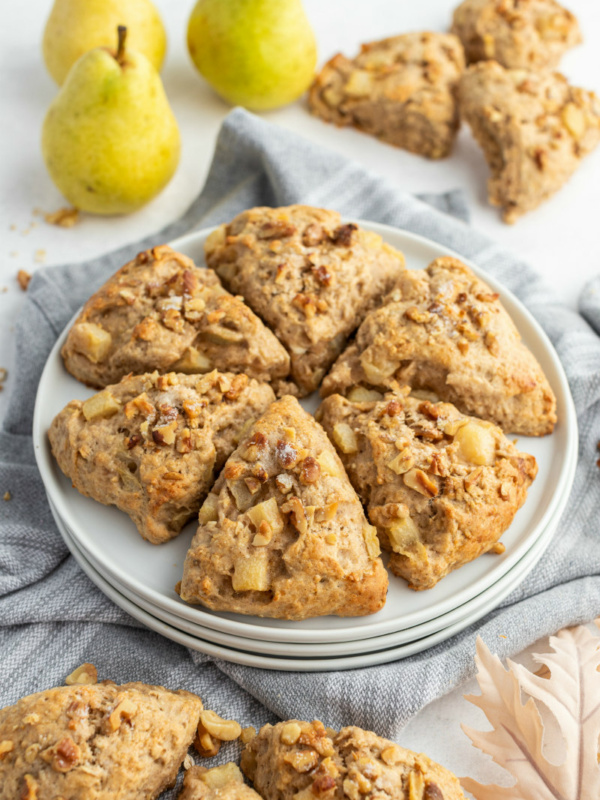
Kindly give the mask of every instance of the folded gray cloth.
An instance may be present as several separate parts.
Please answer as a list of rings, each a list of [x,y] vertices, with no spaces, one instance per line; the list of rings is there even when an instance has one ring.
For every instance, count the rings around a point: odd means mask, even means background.
[[[395,738],[406,721],[426,704],[445,693],[472,674],[476,635],[480,634],[500,656],[513,655],[538,638],[600,614],[600,472],[596,464],[596,444],[600,438],[600,293],[587,290],[583,308],[588,322],[561,304],[529,266],[468,226],[462,193],[418,199],[398,191],[395,185],[358,165],[238,109],[229,114],[221,130],[206,187],[183,218],[152,237],[86,263],[40,270],[31,281],[17,331],[17,370],[10,405],[0,437],[0,496],[9,489],[13,500],[0,504],[0,705],[12,703],[21,695],[57,684],[79,663],[89,660],[97,665],[100,675],[118,681],[139,680],[197,691],[217,712],[257,726],[276,717],[320,718],[328,725],[356,724]],[[545,556],[527,580],[492,614],[450,640],[414,657],[386,665],[340,673],[284,673],[241,667],[191,652],[143,628],[101,594],[73,562],[53,523],[34,461],[30,434],[36,385],[48,352],[73,312],[113,271],[142,248],[170,240],[189,230],[227,221],[241,210],[254,205],[282,205],[299,202],[333,208],[349,216],[379,221],[429,237],[466,256],[510,288],[530,309],[553,341],[567,372],[577,409],[581,438],[579,462],[569,507]]]

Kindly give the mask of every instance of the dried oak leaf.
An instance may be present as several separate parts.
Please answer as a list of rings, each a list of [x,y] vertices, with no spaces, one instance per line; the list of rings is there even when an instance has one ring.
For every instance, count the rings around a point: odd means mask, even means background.
[[[494,730],[481,732],[462,726],[474,745],[492,757],[495,762],[510,772],[517,781],[512,787],[485,786],[470,778],[461,779],[462,786],[478,800],[591,800],[600,797],[600,767],[598,761],[600,729],[600,639],[584,626],[562,630],[548,641],[553,652],[533,657],[536,663],[547,667],[550,674],[537,675],[507,659],[508,669],[504,668],[499,658],[491,654],[480,638],[477,643],[476,663],[478,668],[477,679],[482,695],[464,697],[484,712]],[[565,745],[565,761],[554,765],[544,755],[544,726],[536,700],[544,705],[556,720]],[[522,692],[530,697],[522,703]]]

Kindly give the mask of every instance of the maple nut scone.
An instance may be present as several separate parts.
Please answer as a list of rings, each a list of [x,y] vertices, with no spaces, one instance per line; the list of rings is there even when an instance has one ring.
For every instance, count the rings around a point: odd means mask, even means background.
[[[334,800],[451,800],[465,800],[458,780],[451,772],[422,754],[415,753],[375,734],[357,727],[346,727],[337,732],[316,721],[311,723],[298,720],[290,720],[274,725],[265,725],[242,752],[241,763],[242,770],[253,782],[255,788],[264,800],[313,800],[317,798],[330,798]]]
[[[113,800],[120,797],[129,800],[153,800],[174,783],[180,766],[194,737],[203,705],[199,697],[186,691],[171,691],[159,686],[131,683],[119,686],[109,681],[95,685],[74,685],[55,688],[20,699],[16,704],[0,710],[0,800],[45,800],[63,798],[70,800]]]
[[[554,0],[465,0],[454,10],[452,31],[462,42],[468,63],[493,59],[508,68],[519,68],[542,70],[555,68],[566,51],[581,42],[582,38],[578,23],[573,14]]]
[[[199,527],[187,554],[179,592],[182,599],[215,610],[294,620],[324,615],[357,616],[375,613],[384,606],[388,583],[387,574],[382,564],[376,530],[366,520],[362,506],[325,431],[290,395],[273,404],[253,425],[228,460],[218,480],[199,512]]]
[[[495,293],[463,263],[451,257],[442,257],[435,260],[424,270],[406,270],[381,307],[369,313],[360,327],[354,340],[336,362],[320,388],[323,397],[336,393],[354,397],[364,389],[386,390],[396,382],[434,393],[438,398],[452,403],[463,412],[494,422],[508,432],[537,436],[552,433],[556,419],[556,400],[544,373],[533,355],[523,343],[517,329]]]
[[[160,374],[154,373],[127,377],[85,401],[73,400],[53,419],[49,432],[52,451],[61,469],[80,493],[106,505],[114,505],[129,515],[145,539],[156,544],[172,539],[198,511],[218,472],[237,444],[239,435],[276,399],[270,386],[242,375],[214,371],[205,375]]]
[[[338,213],[308,206],[296,205],[282,208],[255,208],[242,212],[228,224],[220,227],[208,237],[205,248],[207,264],[215,270],[228,289],[243,296],[250,307],[272,329],[291,356],[291,376],[304,396],[317,389],[322,378],[368,310],[392,287],[404,266],[404,256],[382,241],[381,237],[352,224],[343,224]]]
[[[370,521],[376,526],[382,547],[391,553],[389,567],[394,574],[406,579],[413,590],[429,589],[451,571],[487,552],[503,552],[505,547],[496,544],[526,499],[527,491],[537,473],[536,458],[518,450],[494,424],[460,414],[450,403],[436,403],[411,396],[407,386],[387,393],[380,399],[350,400],[339,395],[331,395],[322,404],[316,415],[335,444],[354,487],[367,508]]]
[[[341,126],[353,126],[390,144],[433,159],[442,158],[450,154],[459,125],[456,92],[459,77],[465,66],[464,52],[458,38],[450,34],[425,32],[400,35],[363,45],[359,54],[352,60],[339,53],[324,66],[308,93],[310,110],[325,121]]]
[[[472,65],[464,74],[459,85],[459,101],[461,117],[469,124],[475,138],[481,147],[491,172],[488,187],[489,203],[501,208],[504,222],[512,223],[525,213],[534,209],[560,189],[577,169],[585,156],[597,146],[600,140],[600,101],[594,93],[570,85],[565,77],[559,74],[517,69],[506,69],[493,60]]]
[[[274,381],[285,377],[289,371],[289,356],[276,338],[241,300],[225,290],[213,270],[198,268],[190,258],[164,245],[140,253],[115,274],[89,299],[69,332],[61,353],[67,370],[79,380],[97,389],[116,382],[129,373],[139,374],[156,370],[163,372],[173,371],[191,374],[207,373],[216,368],[223,372],[244,373],[259,380]]]
[[[184,777],[182,790],[177,800],[261,800],[260,795],[244,783],[243,775],[238,766],[230,762],[224,765],[208,769],[202,766],[194,766],[187,770]]]

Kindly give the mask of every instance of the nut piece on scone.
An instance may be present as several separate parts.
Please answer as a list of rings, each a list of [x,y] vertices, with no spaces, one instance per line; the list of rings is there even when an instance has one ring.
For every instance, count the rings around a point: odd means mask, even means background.
[[[48,434],[53,453],[60,467],[80,493],[106,505],[115,505],[131,517],[143,537],[155,545],[174,538],[196,513],[225,461],[235,447],[245,427],[251,424],[275,399],[271,387],[242,375],[214,371],[206,375],[150,374],[127,377],[85,401],[72,400],[53,420]]]
[[[425,32],[404,34],[363,45],[359,54],[352,60],[339,53],[324,66],[309,91],[309,107],[314,114],[339,126],[353,126],[390,144],[433,159],[442,158],[450,154],[459,123],[456,95],[457,84],[465,65],[464,53],[459,39],[451,34]]]
[[[578,23],[574,15],[554,0],[465,0],[454,10],[452,30],[462,41],[468,63],[493,59],[508,68],[522,68],[536,70],[552,69],[556,67],[564,53],[570,48],[580,43],[582,39]]]
[[[190,374],[207,373],[216,368],[223,372],[244,373],[253,378],[270,382],[284,378],[289,372],[289,357],[282,345],[240,298],[233,296],[225,290],[213,270],[198,268],[191,259],[163,245],[141,253],[109,279],[88,301],[69,332],[61,353],[67,370],[79,380],[95,388],[103,388],[130,373],[139,374],[155,370],[162,372],[173,371]]]
[[[186,557],[180,591],[181,599],[221,611],[297,620],[323,615],[358,616],[377,612],[384,605],[388,582],[375,529],[367,522],[360,502],[333,447],[320,425],[289,395],[274,403],[254,424],[230,458],[199,513],[200,524]]]
[[[367,508],[370,521],[376,526],[382,547],[391,554],[389,567],[393,573],[407,580],[411,589],[430,589],[449,572],[495,548],[497,542],[525,501],[528,489],[538,472],[535,458],[518,450],[493,423],[463,415],[450,403],[435,403],[409,395],[409,387],[403,387],[385,394],[381,400],[354,402],[334,394],[322,402],[317,416],[337,448],[351,481]]]
[[[525,213],[534,209],[562,187],[579,166],[583,158],[595,148],[600,140],[600,101],[594,93],[569,85],[565,77],[557,73],[539,73],[523,70],[506,70],[494,61],[476,63],[464,73],[459,85],[459,104],[462,118],[468,122],[475,138],[481,147],[491,172],[488,187],[489,203],[502,209],[504,222],[512,223]]]
[[[320,721],[309,722],[290,720],[276,725],[265,725],[242,752],[241,768],[264,800],[313,800],[320,797],[333,799],[366,800],[465,800],[458,779],[449,771],[426,756],[406,749],[369,731],[356,727],[345,727],[339,733],[325,728]]]
[[[303,394],[308,394],[317,388],[323,376],[345,345],[348,337],[359,324],[370,307],[393,286],[404,265],[404,256],[382,241],[380,236],[351,224],[342,224],[339,213],[305,206],[298,205],[282,208],[255,208],[238,215],[230,224],[221,226],[206,241],[206,261],[219,275],[229,290],[243,296],[248,304],[271,328],[290,353],[292,377]]]
[[[232,761],[224,765],[208,769],[201,766],[194,766],[186,771],[182,790],[177,800],[261,800],[260,796],[252,789],[244,783],[243,775],[238,767]]]
[[[109,681],[103,684],[59,687],[31,695],[0,711],[0,741],[4,745],[0,763],[0,800],[63,798],[74,800],[113,800],[118,797],[130,800],[153,800],[174,783],[180,766],[192,741],[202,707],[200,697],[185,691],[171,691],[159,686],[131,683],[119,686]]]
[[[453,403],[462,411],[496,423],[506,431],[526,435],[544,435],[552,432],[556,419],[556,400],[541,367],[522,341],[514,324],[495,293],[459,260],[449,257],[435,259],[424,271],[406,271],[382,306],[368,315],[358,331],[355,340],[340,357],[323,383],[321,392],[324,397],[336,392],[358,400],[372,389],[383,390],[390,388],[395,382],[435,393],[438,398]]]

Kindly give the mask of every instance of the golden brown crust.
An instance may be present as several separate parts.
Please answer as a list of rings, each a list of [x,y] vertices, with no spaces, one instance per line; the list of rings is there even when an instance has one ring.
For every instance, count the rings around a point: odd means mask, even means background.
[[[81,493],[107,505],[115,505],[130,516],[145,539],[157,544],[175,537],[187,521],[196,514],[218,471],[235,447],[243,427],[257,418],[275,398],[270,386],[240,375],[214,372],[201,376],[154,373],[124,378],[120,383],[107,388],[86,402],[73,400],[53,420],[49,433],[52,450],[62,470]]]
[[[288,619],[301,619],[323,615],[356,616],[373,613],[383,608],[387,589],[387,575],[380,558],[375,530],[366,521],[362,507],[333,448],[324,431],[293,397],[287,396],[272,405],[252,427],[228,461],[200,512],[200,525],[186,557],[180,593],[181,599],[217,610]]]
[[[317,388],[324,374],[342,350],[348,337],[361,321],[367,311],[394,283],[404,265],[403,255],[383,242],[379,236],[350,224],[343,225],[337,212],[297,205],[283,208],[254,208],[240,214],[228,225],[222,226],[209,237],[206,243],[207,264],[216,271],[230,290],[243,296],[250,307],[270,326],[291,356],[291,373],[302,394],[308,394]]]
[[[208,770],[201,766],[194,766],[187,770],[184,779],[182,790],[177,800],[261,800],[260,796],[252,789],[244,783],[242,774],[237,766],[231,762]]]
[[[329,396],[319,408],[318,417],[336,446],[353,485],[368,509],[369,519],[377,528],[382,547],[391,552],[390,567],[393,573],[406,579],[412,589],[430,589],[445,575],[493,548],[512,521],[516,512],[525,502],[527,491],[537,472],[535,458],[516,449],[497,426],[461,414],[449,403],[435,403],[409,395],[408,386],[385,394],[380,401],[353,402],[338,395]]]
[[[536,70],[552,69],[556,67],[565,51],[581,42],[581,34],[578,23],[574,15],[554,0],[465,0],[454,11],[452,31],[462,41],[468,63],[493,59],[508,68],[522,68]]]
[[[63,797],[72,800],[153,800],[165,789],[174,784],[178,770],[193,739],[202,706],[200,698],[188,692],[167,690],[162,687],[131,683],[120,686],[108,682],[97,685],[59,687],[23,698],[14,705],[0,710],[0,742],[11,742],[12,747],[0,760],[0,800],[43,800]]]
[[[191,259],[163,244],[143,252],[117,272],[89,299],[70,331],[62,351],[65,367],[79,380],[97,389],[116,382],[130,372],[138,374],[154,370],[162,372],[175,371],[196,374],[209,372],[216,367],[223,372],[242,372],[253,378],[270,381],[285,378],[289,371],[289,357],[279,342],[240,298],[234,297],[226,291],[213,271],[198,268]]]
[[[496,423],[506,431],[528,435],[544,435],[552,432],[556,419],[556,400],[539,364],[522,342],[517,329],[494,292],[458,259],[443,257],[435,260],[423,271],[405,271],[397,285],[381,307],[369,313],[357,333],[354,341],[340,357],[322,384],[322,397],[336,392],[345,395],[358,385],[386,390],[396,381],[416,389],[430,390],[440,398],[454,404],[462,411]]]
[[[600,102],[594,93],[572,86],[558,73],[539,73],[523,70],[506,70],[494,61],[475,64],[465,72],[459,86],[459,99],[461,115],[469,124],[476,139],[482,148],[491,171],[488,187],[489,202],[502,209],[504,222],[512,223],[526,212],[534,209],[562,187],[579,166],[583,157],[593,150],[600,140]]]
[[[337,54],[323,68],[310,89],[309,104],[312,112],[326,121],[342,126],[352,125],[388,143],[431,158],[442,158],[450,153],[459,124],[456,96],[457,83],[464,66],[464,54],[459,40],[451,34],[424,32],[405,34],[362,45],[360,54],[353,59]]]
[[[317,721],[310,723],[297,720],[291,720],[274,725],[265,725],[243,751],[241,765],[244,772],[252,781],[264,800],[311,800],[314,796],[329,800],[441,800],[465,800],[458,779],[450,772],[424,755],[407,750],[390,741],[357,727],[345,727],[338,734]]]

